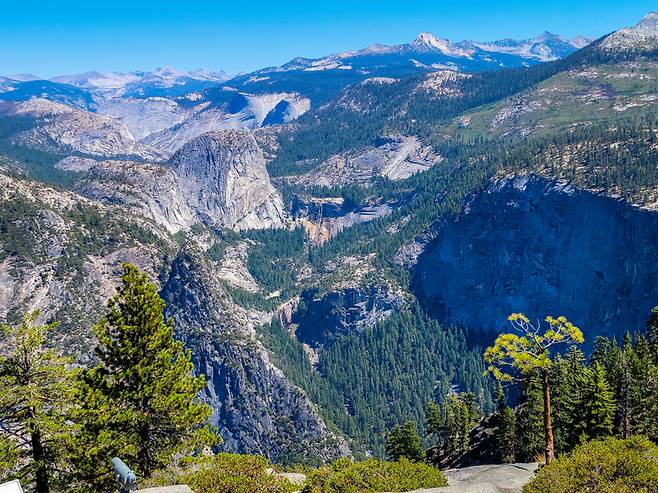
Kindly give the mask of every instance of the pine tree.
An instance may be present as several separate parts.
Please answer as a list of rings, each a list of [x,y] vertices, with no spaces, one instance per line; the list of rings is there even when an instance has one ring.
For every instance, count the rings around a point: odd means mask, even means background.
[[[653,349],[650,342],[646,337],[639,335],[636,338],[634,364],[632,370],[631,406],[633,410],[631,426],[634,434],[642,434],[653,438],[658,437],[658,366],[654,362]]]
[[[109,300],[107,315],[93,329],[99,343],[95,351],[100,364],[85,373],[80,386],[81,406],[77,417],[81,428],[76,438],[78,449],[85,452],[78,459],[79,469],[84,479],[95,484],[108,485],[109,459],[118,454],[142,477],[148,478],[157,469],[167,465],[175,453],[186,451],[212,442],[215,436],[204,426],[210,414],[210,407],[197,401],[198,394],[205,386],[205,378],[192,376],[193,366],[189,352],[184,350],[182,343],[174,339],[173,324],[163,318],[164,302],[158,295],[155,286],[134,265],[124,264],[117,295]]]
[[[588,439],[603,438],[612,434],[613,426],[613,417],[616,411],[616,405],[613,393],[605,377],[605,371],[601,363],[595,362],[592,366],[585,369],[583,387],[583,399],[580,407],[581,417],[578,423],[581,434]]]
[[[449,455],[461,449],[461,444],[459,418],[460,415],[459,408],[460,403],[456,400],[454,396],[451,396],[444,406],[444,412],[443,441],[446,454]]]
[[[654,364],[658,365],[658,306],[653,308],[649,319],[647,323],[647,337],[652,351],[652,355],[654,362]]]
[[[440,406],[433,401],[429,401],[426,411],[425,431],[428,436],[434,437],[438,442],[441,438],[443,427],[443,419]]]
[[[517,452],[517,459],[526,462],[535,461],[538,456],[544,452],[543,395],[541,381],[538,372],[526,376],[526,378],[522,383],[522,393],[518,413],[516,418]]]
[[[550,377],[553,383],[553,417],[555,428],[555,446],[558,453],[569,451],[580,442],[580,433],[576,424],[581,418],[581,403],[583,399],[583,375],[585,370],[584,355],[582,351],[575,347],[571,347],[565,356],[557,355],[551,368]]]
[[[504,390],[502,384],[498,383],[496,391],[496,428],[494,434],[494,439],[498,455],[498,460],[503,463],[511,463],[515,461],[516,455],[516,416],[513,409],[507,406],[507,402]]]
[[[464,402],[458,399],[456,404],[457,426],[457,450],[460,452],[464,452],[468,451],[470,443],[470,431],[472,427],[471,424],[470,414],[468,405]]]
[[[501,412],[498,418],[499,425],[495,433],[495,441],[499,456],[499,460],[503,463],[513,463],[516,459],[516,448],[517,444],[516,427],[516,417],[512,408],[508,407],[504,407]]]
[[[545,460],[548,465],[554,458],[555,452],[555,445],[552,418],[550,372],[552,362],[551,358],[550,349],[559,344],[571,344],[585,342],[581,330],[562,316],[555,318],[548,316],[545,320],[548,326],[544,333],[540,333],[540,327],[533,326],[525,315],[518,313],[510,314],[508,319],[516,331],[520,332],[521,336],[514,334],[502,334],[497,337],[494,346],[487,348],[484,354],[485,361],[489,364],[488,369],[498,380],[510,381],[518,378],[513,371],[526,375],[538,370],[542,376],[543,408],[545,447]]]
[[[412,421],[406,421],[403,426],[398,425],[394,427],[387,437],[386,450],[388,457],[393,461],[397,461],[402,458],[406,458],[412,461],[419,462],[423,460],[424,456],[424,452],[421,446],[420,438],[417,430],[416,423]]]
[[[61,356],[54,350],[46,347],[46,334],[57,327],[57,323],[35,325],[40,313],[36,311],[25,316],[20,326],[14,327],[3,325],[1,329],[5,336],[2,341],[4,354],[0,358],[0,443],[0,466],[7,468],[20,464],[18,475],[26,484],[34,484],[34,490],[38,493],[48,493],[62,457],[64,437],[68,435],[70,426],[65,418],[72,399],[74,372],[68,368],[71,361]]]
[[[20,451],[15,442],[8,437],[0,434],[0,482],[4,482],[16,468],[18,463]]]

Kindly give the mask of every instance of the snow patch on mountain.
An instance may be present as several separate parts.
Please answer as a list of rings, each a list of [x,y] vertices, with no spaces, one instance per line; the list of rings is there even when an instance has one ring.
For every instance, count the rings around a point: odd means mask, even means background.
[[[470,58],[474,50],[465,48],[457,44],[453,44],[450,40],[437,37],[431,33],[427,32],[421,32],[418,36],[412,43],[411,46],[418,49],[427,49],[440,52],[448,56],[463,58]]]
[[[139,81],[140,77],[134,73],[120,73],[116,72],[108,73],[101,73],[94,71],[79,74],[58,76],[51,79],[52,82],[64,83],[78,87],[89,89],[95,89],[105,91],[119,90],[125,88],[127,84]]]
[[[570,40],[562,36],[553,34],[546,31],[538,36],[525,40],[519,40],[507,39],[491,42],[472,42],[473,46],[489,52],[510,54],[520,56],[524,58],[535,59],[542,61],[550,61],[562,58],[572,52],[585,46],[591,42],[587,37],[579,36]]]

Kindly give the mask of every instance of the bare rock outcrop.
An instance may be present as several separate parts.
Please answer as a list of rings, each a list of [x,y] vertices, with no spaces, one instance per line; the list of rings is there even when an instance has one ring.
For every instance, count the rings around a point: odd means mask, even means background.
[[[262,150],[251,133],[244,131],[228,130],[207,134],[192,140],[177,152],[170,161],[172,168],[178,177],[181,190],[188,203],[205,223],[211,226],[241,229],[281,227],[285,225],[287,217],[281,196],[271,183],[266,168],[266,161]]]
[[[345,440],[331,432],[305,393],[291,383],[281,371],[270,362],[267,352],[255,336],[253,315],[232,303],[217,276],[216,268],[191,251],[184,251],[173,261],[170,276],[162,291],[179,335],[191,349],[196,366],[208,381],[205,398],[213,409],[212,422],[218,425],[223,438],[223,448],[227,451],[262,454],[274,461],[283,462],[299,459],[327,461],[350,453]]]
[[[136,140],[125,125],[113,118],[74,108],[44,99],[35,98],[24,102],[4,104],[0,109],[0,113],[9,117],[28,117],[33,119],[33,126],[12,137],[13,141],[20,144],[60,152],[75,152],[98,157],[126,157],[150,160],[161,160],[164,156],[161,152],[140,143]]]

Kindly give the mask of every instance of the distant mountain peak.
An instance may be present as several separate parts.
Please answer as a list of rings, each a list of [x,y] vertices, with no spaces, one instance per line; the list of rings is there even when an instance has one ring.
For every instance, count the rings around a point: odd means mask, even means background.
[[[650,12],[646,15],[645,15],[635,27],[637,29],[648,29],[654,31],[658,29],[658,12]]]
[[[181,77],[187,75],[186,73],[176,69],[171,65],[167,65],[169,64],[157,68],[153,73],[154,75],[166,77],[172,76],[175,77]]]
[[[654,12],[649,12],[634,26],[621,29],[607,37],[601,44],[602,48],[609,50],[638,50],[642,51],[647,50],[653,50],[658,48],[658,13]]]
[[[571,38],[570,42],[572,45],[578,49],[582,48],[586,46],[592,42],[592,39],[586,37],[581,35]]]
[[[453,43],[448,39],[440,38],[429,32],[421,32],[412,43],[412,46],[419,47],[423,47],[435,51],[437,51],[449,56],[464,57],[470,56],[471,52],[467,49],[465,49]]]
[[[558,42],[569,43],[571,41],[562,36],[557,34],[554,34],[548,31],[545,31],[531,40],[537,43],[545,42],[543,43],[550,42]]]
[[[14,74],[7,76],[7,78],[13,80],[21,82],[26,82],[38,80],[43,80],[41,79],[43,78],[36,75],[27,73],[25,74]]]

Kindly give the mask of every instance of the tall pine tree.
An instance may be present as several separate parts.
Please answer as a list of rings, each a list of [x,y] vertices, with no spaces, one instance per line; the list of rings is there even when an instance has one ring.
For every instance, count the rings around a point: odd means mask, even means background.
[[[591,366],[585,369],[583,377],[583,398],[580,407],[580,418],[577,423],[582,436],[588,440],[610,436],[613,430],[613,420],[616,410],[616,404],[614,395],[607,381],[604,368],[600,363],[594,362]]]
[[[498,455],[498,460],[503,463],[511,463],[515,461],[516,457],[516,416],[513,409],[507,406],[505,393],[502,385],[498,382],[497,391],[497,403],[496,420],[497,426],[494,435],[494,439]]]
[[[440,443],[443,426],[443,421],[441,409],[434,401],[429,401],[426,411],[425,431],[428,436],[433,437]]]
[[[549,316],[544,319],[547,324],[546,330],[541,334],[541,327],[532,325],[524,314],[515,313],[510,315],[508,319],[515,330],[521,334],[502,334],[497,337],[494,346],[487,348],[484,354],[485,361],[489,364],[488,369],[498,380],[509,381],[518,379],[518,374],[525,375],[538,371],[542,379],[544,433],[545,441],[545,460],[547,465],[554,459],[555,451],[555,445],[552,415],[550,370],[552,365],[551,351],[557,344],[568,344],[583,343],[584,339],[582,332],[563,316],[555,318]]]
[[[554,363],[551,369],[551,379],[554,383],[553,388],[553,399],[555,431],[555,444],[557,453],[569,451],[580,442],[580,432],[576,423],[581,419],[581,405],[583,398],[583,376],[585,371],[584,354],[580,349],[572,346],[565,356],[557,355],[554,359]]]
[[[77,417],[81,427],[76,439],[84,457],[78,458],[82,474],[97,480],[102,485],[107,485],[110,458],[115,455],[122,457],[142,477],[150,477],[155,470],[168,465],[174,454],[212,443],[216,437],[205,425],[211,413],[210,407],[198,401],[198,395],[205,386],[204,376],[194,377],[190,353],[184,350],[181,342],[174,340],[173,322],[164,320],[164,303],[146,274],[129,264],[124,264],[117,295],[109,300],[107,315],[93,328],[98,342],[96,352],[99,364],[85,373],[80,388],[82,406]]]

